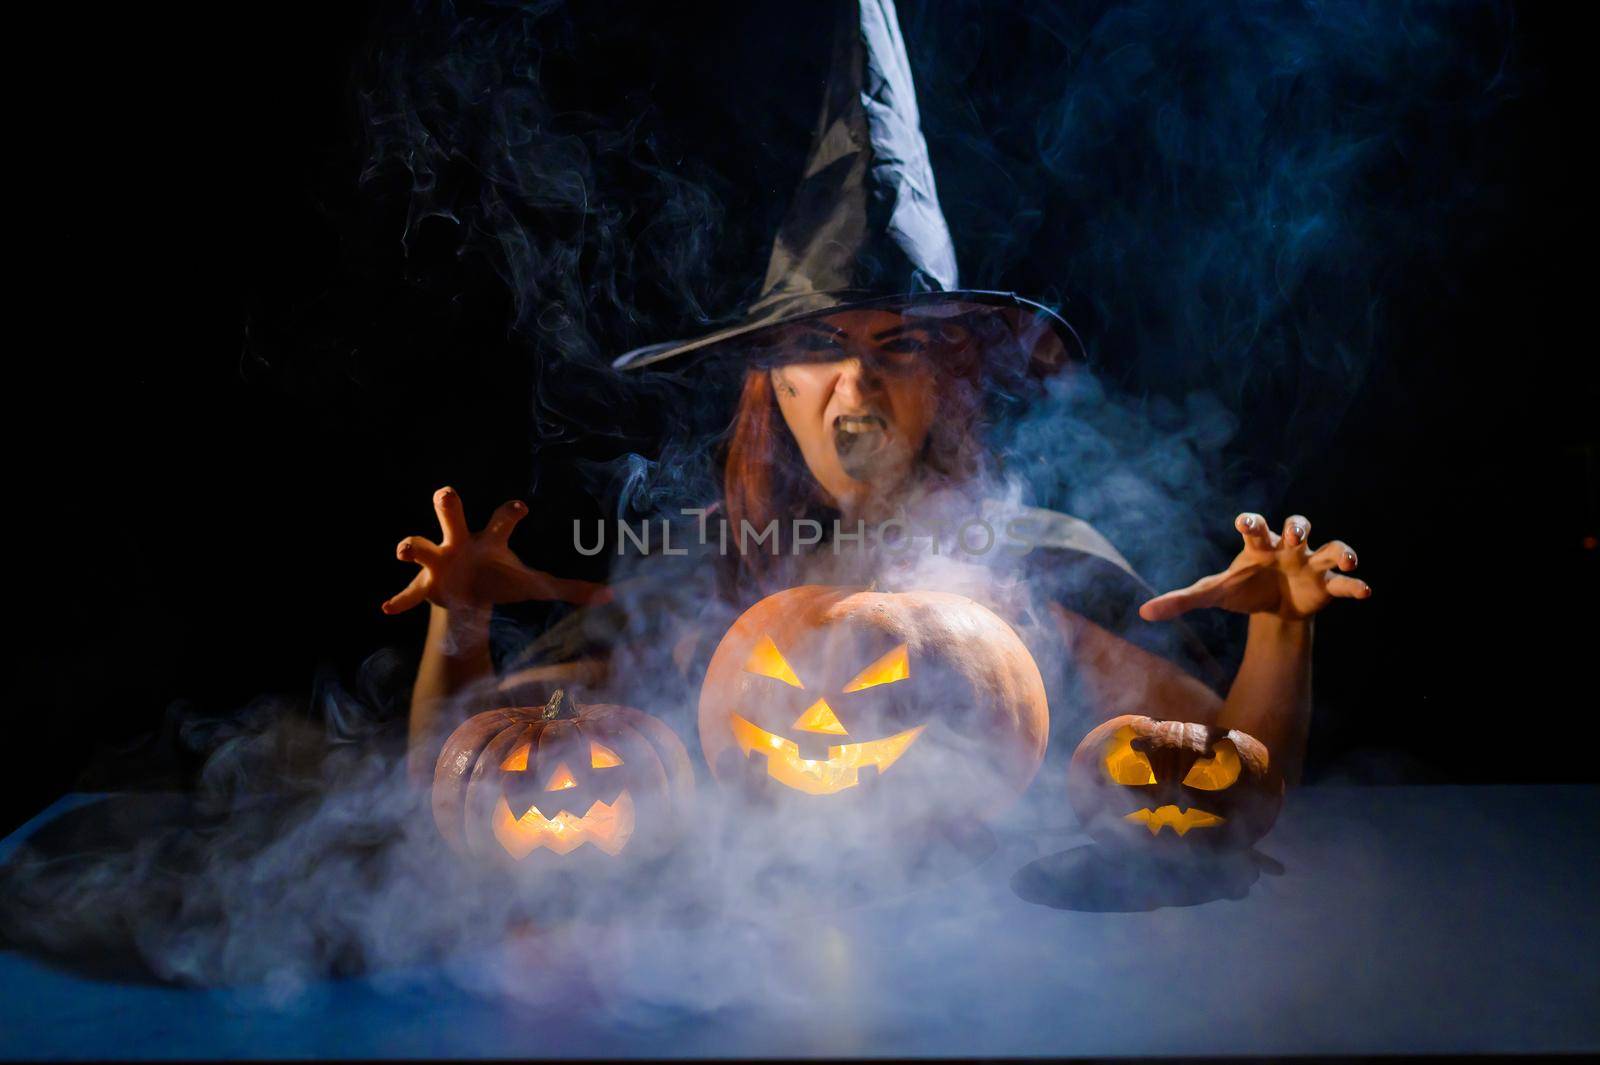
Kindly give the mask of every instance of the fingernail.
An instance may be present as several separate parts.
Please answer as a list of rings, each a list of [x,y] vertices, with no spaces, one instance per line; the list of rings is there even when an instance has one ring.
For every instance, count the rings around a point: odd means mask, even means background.
[[[522,511],[526,509],[526,506],[520,501],[514,501],[512,505],[513,509],[517,511]]]
[[[1241,520],[1245,528],[1250,529],[1254,528],[1254,518],[1251,516],[1246,516]]]
[[[1354,553],[1350,551],[1346,551],[1344,554],[1344,558],[1347,563],[1354,565],[1356,561],[1356,557]]]
[[[1304,540],[1306,533],[1305,526],[1297,525],[1293,527],[1294,537],[1298,540]]]

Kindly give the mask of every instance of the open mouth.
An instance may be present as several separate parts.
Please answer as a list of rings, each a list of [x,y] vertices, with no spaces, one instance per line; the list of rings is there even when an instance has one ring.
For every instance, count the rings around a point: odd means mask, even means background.
[[[834,419],[833,428],[834,444],[842,465],[851,476],[857,476],[857,471],[865,474],[884,452],[889,439],[886,418],[873,414],[863,415],[842,415]]]
[[[1123,820],[1144,825],[1154,837],[1163,827],[1170,828],[1180,837],[1192,829],[1211,827],[1225,823],[1224,818],[1193,807],[1182,811],[1176,805],[1168,804],[1152,810],[1145,808],[1125,816]]]
[[[766,756],[768,776],[787,786],[813,795],[832,794],[858,785],[863,768],[881,773],[904,755],[926,726],[920,726],[877,740],[828,746],[826,759],[810,759],[802,757],[797,743],[766,731],[734,713],[731,717],[735,742],[747,758],[754,750]]]
[[[498,801],[492,821],[493,834],[514,860],[522,860],[536,849],[544,847],[558,854],[567,854],[587,843],[610,855],[620,853],[634,830],[634,806],[627,790],[623,790],[611,805],[597,799],[581,817],[563,809],[551,818],[546,818],[536,806],[530,806],[520,818],[515,816],[503,795]]]

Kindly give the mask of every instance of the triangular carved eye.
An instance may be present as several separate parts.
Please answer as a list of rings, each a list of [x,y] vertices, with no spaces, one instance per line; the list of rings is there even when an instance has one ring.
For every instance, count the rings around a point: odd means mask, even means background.
[[[570,789],[578,786],[577,782],[568,766],[564,762],[560,762],[544,790],[549,791],[554,791]]]
[[[597,769],[614,767],[622,764],[622,759],[611,749],[595,741],[591,741],[591,767]]]
[[[792,728],[804,731],[840,735],[848,735],[847,731],[825,699],[820,699],[810,707],[793,723]]]
[[[1115,783],[1127,786],[1141,786],[1158,783],[1147,755],[1131,747],[1135,735],[1133,729],[1125,726],[1114,733],[1104,764],[1108,774]]]
[[[803,687],[799,679],[769,636],[763,635],[744,666],[744,671],[778,680],[793,687],[799,688]]]
[[[500,765],[502,771],[522,772],[527,770],[531,744],[530,742],[524,742],[514,749]]]
[[[1213,757],[1196,761],[1191,767],[1183,781],[1184,786],[1209,791],[1220,791],[1232,786],[1240,776],[1241,766],[1234,744],[1225,738],[1213,745]]]
[[[846,694],[872,687],[904,680],[909,678],[909,662],[907,646],[902,644],[880,658],[865,669],[843,689]]]

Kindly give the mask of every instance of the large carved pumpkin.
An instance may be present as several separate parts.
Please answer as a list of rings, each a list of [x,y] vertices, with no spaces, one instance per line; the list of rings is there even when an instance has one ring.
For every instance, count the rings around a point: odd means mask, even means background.
[[[1283,782],[1264,745],[1244,732],[1126,714],[1108,721],[1091,731],[1077,747],[1068,772],[1069,797],[1084,830],[1102,844],[1149,854],[1178,856],[1186,853],[1248,848],[1271,828],[1282,806]]]
[[[640,711],[615,705],[579,705],[558,689],[546,706],[505,708],[478,714],[461,725],[447,740],[436,765],[432,799],[435,822],[447,842],[457,851],[523,868],[659,855],[678,839],[693,798],[693,774],[685,747],[666,724]]]
[[[1027,649],[1007,623],[982,605],[958,595],[927,591],[892,593],[807,585],[778,592],[749,608],[725,635],[709,663],[699,702],[699,734],[708,766],[719,781],[810,804],[826,813],[869,812],[968,819],[996,813],[1023,791],[1039,768],[1048,736],[1048,709],[1042,677]]]

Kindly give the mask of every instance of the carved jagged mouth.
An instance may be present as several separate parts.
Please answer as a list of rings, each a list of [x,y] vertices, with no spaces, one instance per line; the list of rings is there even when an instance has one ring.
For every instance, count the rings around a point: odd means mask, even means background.
[[[813,795],[832,794],[858,785],[862,768],[873,767],[880,773],[885,771],[906,752],[926,726],[919,726],[882,739],[827,747],[827,759],[808,759],[801,756],[797,743],[766,731],[736,714],[732,714],[734,740],[747,758],[754,750],[766,756],[768,776],[787,786]]]
[[[1125,816],[1123,820],[1144,825],[1152,835],[1157,835],[1163,827],[1171,828],[1180,838],[1191,829],[1212,827],[1225,823],[1226,819],[1193,807],[1182,811],[1176,805],[1168,804],[1152,810],[1145,808]]]
[[[498,800],[492,822],[494,835],[511,857],[519,862],[541,846],[559,854],[566,854],[587,843],[610,855],[620,853],[634,830],[634,806],[627,790],[623,790],[611,805],[597,799],[581,817],[563,809],[552,818],[546,818],[536,806],[530,808],[519,818],[514,816],[504,796]]]

